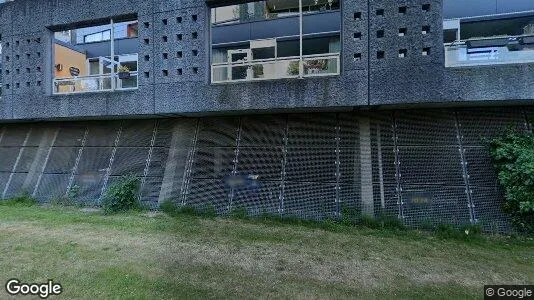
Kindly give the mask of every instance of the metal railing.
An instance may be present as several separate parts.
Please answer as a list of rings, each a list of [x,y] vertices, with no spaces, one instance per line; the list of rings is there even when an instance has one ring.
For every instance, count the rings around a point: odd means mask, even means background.
[[[133,72],[129,72],[129,76],[124,77],[119,75],[118,73],[111,74],[104,74],[80,76],[65,78],[55,78],[53,81],[53,90],[54,94],[71,94],[76,93],[101,92],[119,90],[132,90],[138,88],[138,71]]]
[[[340,53],[329,53],[325,54],[306,55],[302,57],[302,69],[300,66],[300,56],[256,60],[219,63],[212,64],[211,69],[211,73],[212,83],[245,82],[267,80],[290,78],[313,77],[339,75],[340,69]]]
[[[525,44],[516,42],[518,37],[510,38],[497,38],[473,39],[445,44],[445,63],[446,67],[476,66],[480,65],[515,64],[526,63],[534,63],[534,44]]]

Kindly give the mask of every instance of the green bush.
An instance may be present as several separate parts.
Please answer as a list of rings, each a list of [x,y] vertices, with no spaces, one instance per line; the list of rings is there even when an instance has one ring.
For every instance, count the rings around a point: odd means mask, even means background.
[[[458,227],[454,225],[450,224],[441,224],[435,227],[435,231],[436,235],[441,238],[452,239],[471,240],[480,238],[482,234],[482,230],[481,226],[468,224]]]
[[[519,133],[509,130],[506,134],[490,141],[490,153],[493,158],[499,181],[505,192],[506,201],[503,209],[511,215],[512,221],[520,231],[525,232],[534,233],[534,135],[530,133]]]
[[[244,207],[237,207],[230,210],[229,215],[231,218],[242,219],[248,219],[249,216],[246,208]]]
[[[177,205],[172,200],[168,199],[169,200],[166,200],[160,204],[160,209],[165,213],[170,216],[174,216],[178,214],[179,211]]]
[[[75,185],[71,187],[66,195],[59,196],[51,199],[50,204],[51,204],[55,206],[81,206],[82,204],[78,199],[80,188],[78,185]]]
[[[380,214],[377,218],[381,228],[398,229],[402,230],[406,229],[406,227],[403,223],[397,216],[385,214]]]
[[[140,185],[140,179],[136,176],[130,175],[126,175],[119,178],[118,181],[111,185],[106,192],[102,202],[102,206],[104,213],[108,214],[131,210],[140,209],[140,205],[138,201],[138,196]]]
[[[33,206],[37,204],[37,200],[30,195],[25,193],[20,195],[9,198],[2,200],[0,200],[0,205],[11,206]]]

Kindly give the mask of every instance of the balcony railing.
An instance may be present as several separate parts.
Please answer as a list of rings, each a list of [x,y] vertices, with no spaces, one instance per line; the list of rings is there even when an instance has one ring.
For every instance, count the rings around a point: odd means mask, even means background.
[[[472,39],[465,41],[460,41],[445,45],[445,63],[446,67],[455,67],[485,65],[507,64],[534,63],[534,36],[523,36],[521,37],[512,37],[476,39]]]
[[[138,88],[138,71],[133,72],[129,72],[129,76],[120,76],[116,73],[112,74],[90,75],[65,78],[57,78],[53,80],[53,88],[54,94],[72,94],[76,93],[99,92],[118,90],[132,90]]]
[[[312,77],[339,75],[340,65],[340,57],[339,53],[331,53],[327,54],[305,55],[302,59],[302,69],[300,66],[300,57],[298,56],[268,59],[263,59],[247,61],[242,61],[212,64],[211,73],[212,83],[242,82],[268,80],[289,78]]]

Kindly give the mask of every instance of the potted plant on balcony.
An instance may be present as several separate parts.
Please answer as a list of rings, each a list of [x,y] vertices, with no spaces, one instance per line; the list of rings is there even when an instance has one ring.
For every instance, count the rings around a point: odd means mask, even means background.
[[[127,66],[121,65],[117,68],[118,78],[122,80],[131,78],[130,77],[130,70]]]
[[[304,64],[304,68],[305,74],[316,74],[320,73],[327,68],[327,61],[323,59],[319,59],[317,60],[310,60],[305,62]]]
[[[252,66],[253,74],[253,78],[263,78],[264,76],[264,74],[263,65],[259,64],[257,64]]]
[[[299,61],[293,61],[289,63],[288,67],[287,74],[290,75],[294,76],[299,75]]]

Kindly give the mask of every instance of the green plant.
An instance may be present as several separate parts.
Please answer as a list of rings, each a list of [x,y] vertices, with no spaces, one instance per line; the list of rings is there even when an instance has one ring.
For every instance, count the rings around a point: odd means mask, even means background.
[[[2,200],[0,200],[0,205],[11,206],[32,206],[37,204],[37,200],[27,193],[23,193],[23,194]]]
[[[436,227],[435,232],[438,237],[448,239],[471,240],[480,238],[482,234],[482,228],[477,225],[466,224],[459,227],[451,224],[440,224]]]
[[[530,133],[519,133],[513,130],[508,130],[505,134],[490,141],[490,153],[493,158],[499,181],[504,190],[506,200],[503,209],[510,214],[513,224],[522,232],[527,232],[534,233],[534,135]]]
[[[247,219],[248,217],[248,213],[246,207],[237,207],[230,210],[229,215],[231,218],[242,219]]]
[[[102,207],[105,213],[108,214],[135,209],[139,209],[140,207],[137,197],[138,195],[140,184],[140,180],[137,176],[131,175],[126,175],[119,178],[117,182],[113,183],[108,189],[106,193],[102,202]]]
[[[259,78],[264,75],[264,72],[263,65],[257,64],[252,66],[253,73],[253,77],[255,78]]]
[[[355,225],[359,221],[361,217],[361,213],[357,208],[349,207],[348,205],[344,204],[343,204],[341,208],[341,210],[340,223],[344,225]]]
[[[403,223],[399,218],[399,217],[387,214],[381,214],[376,218],[379,223],[381,228],[396,229],[402,230],[406,229],[406,227]]]
[[[174,201],[169,199],[160,204],[160,209],[164,212],[170,216],[188,215],[193,216],[213,217],[217,215],[215,206],[211,203],[200,206],[195,206],[187,204],[183,205],[179,205]]]
[[[299,70],[299,61],[293,61],[289,63],[287,72],[289,76],[290,75],[299,75],[300,71]]]
[[[50,203],[55,206],[80,206],[82,203],[79,202],[78,199],[80,188],[78,185],[73,185],[68,191],[66,195],[59,196],[51,199]]]
[[[177,206],[173,200],[167,199],[169,200],[166,200],[160,204],[160,209],[164,212],[170,216],[176,216],[179,212],[178,206]]]
[[[327,60],[321,59],[317,59],[319,60],[311,60],[305,61],[304,65],[304,69],[306,70],[311,69],[317,69],[322,70],[326,69],[327,65]]]
[[[117,73],[129,73],[130,71],[130,70],[127,66],[123,65],[119,65],[117,69]]]

